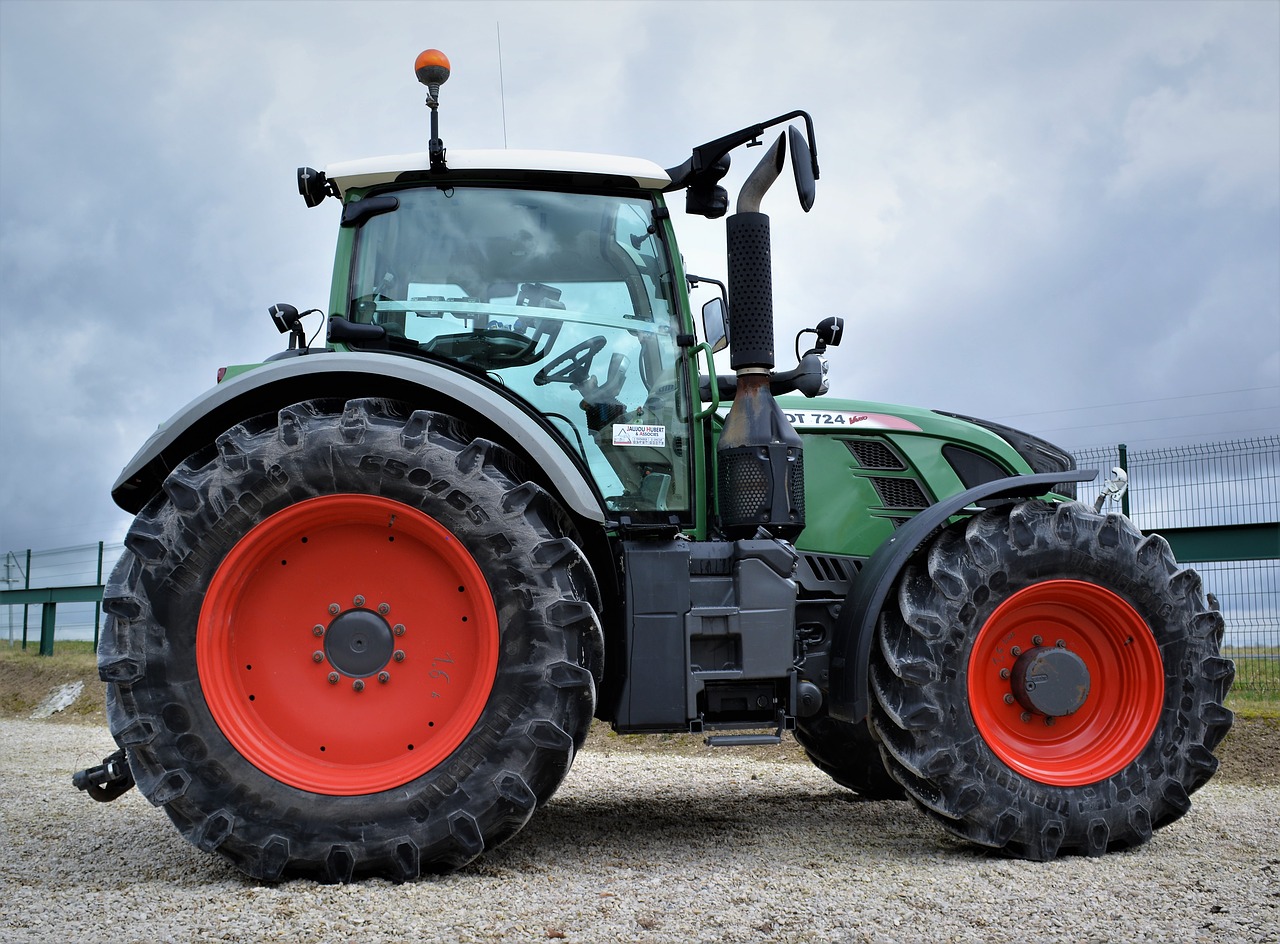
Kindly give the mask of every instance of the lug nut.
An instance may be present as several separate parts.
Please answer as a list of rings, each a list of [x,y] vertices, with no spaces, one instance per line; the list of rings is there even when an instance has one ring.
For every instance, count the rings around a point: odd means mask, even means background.
[[[353,690],[357,692],[363,691],[365,684],[362,679],[354,679],[352,686]]]
[[[356,607],[360,607],[364,606],[365,600],[365,596],[357,594],[354,598],[353,602]]]
[[[1056,718],[1052,716],[1047,716],[1044,722],[1046,726],[1052,726],[1056,723]]]
[[[1010,693],[1006,693],[1003,697],[1004,703],[1011,705],[1015,702],[1015,697]]]
[[[1043,637],[1039,635],[1035,635],[1032,639],[1033,646],[1040,647],[1043,643]]]
[[[312,630],[314,637],[322,637],[325,631],[325,627],[321,624],[316,624]]]
[[[1067,647],[1065,640],[1059,638],[1056,642],[1056,647],[1060,649],[1066,649]]]
[[[1021,713],[1021,721],[1024,723],[1030,723],[1032,719],[1032,716],[1030,712],[1025,711]]]
[[[396,636],[400,636],[404,635],[405,631],[405,627],[403,623],[398,623],[393,627],[393,631]]]
[[[330,684],[337,684],[340,679],[339,673],[335,672],[330,672],[328,676],[328,680]]]
[[[324,655],[323,651],[317,650],[312,653],[312,661],[318,664],[324,661]]]
[[[1010,654],[1015,657],[1020,656],[1022,652],[1021,647],[1017,646],[1013,646],[1010,651]]]
[[[389,672],[383,671],[378,674],[378,681],[383,684],[385,684],[390,681],[390,677]]]
[[[404,661],[405,657],[405,653],[402,649],[398,649],[393,652],[393,657],[396,662],[400,662]]]
[[[388,614],[390,610],[390,605],[384,602],[379,604],[378,609],[377,607],[379,613],[384,616]]]
[[[1006,679],[1010,678],[1010,670],[1007,668],[1002,668],[999,673],[1000,679]]]
[[[332,615],[336,615],[340,613],[341,609],[340,605],[337,602],[329,604],[328,608],[328,612]]]

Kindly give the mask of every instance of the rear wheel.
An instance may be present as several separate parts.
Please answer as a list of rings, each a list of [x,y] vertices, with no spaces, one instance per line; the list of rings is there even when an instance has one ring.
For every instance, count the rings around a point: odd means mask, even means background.
[[[539,487],[524,481],[513,456],[449,418],[375,399],[347,403],[311,401],[232,428],[208,451],[179,466],[135,521],[106,594],[108,619],[98,661],[109,686],[111,730],[127,751],[139,787],[199,848],[218,852],[257,879],[305,875],[336,882],[374,873],[397,879],[456,868],[514,834],[559,785],[590,725],[602,652],[596,585],[563,510]]]
[[[1198,575],[1177,565],[1163,538],[1142,536],[1123,516],[1095,514],[1081,504],[1035,501],[983,513],[944,533],[899,578],[895,599],[881,616],[872,665],[873,723],[889,769],[907,792],[952,831],[972,841],[1027,858],[1048,859],[1065,852],[1095,854],[1144,842],[1155,829],[1185,814],[1192,793],[1218,768],[1212,752],[1229,728],[1233,716],[1222,704],[1235,670],[1220,654],[1222,617],[1206,605]]]

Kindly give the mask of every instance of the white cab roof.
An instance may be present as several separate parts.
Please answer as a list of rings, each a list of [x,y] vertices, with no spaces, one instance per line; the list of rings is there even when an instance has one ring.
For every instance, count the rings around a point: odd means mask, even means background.
[[[631,178],[641,187],[660,190],[671,182],[665,169],[650,161],[634,158],[573,152],[493,149],[485,150],[450,150],[446,152],[447,167],[453,171],[506,171],[561,172]],[[345,193],[349,189],[394,181],[402,173],[428,170],[430,166],[429,153],[425,152],[385,156],[331,164],[325,168],[325,175]]]

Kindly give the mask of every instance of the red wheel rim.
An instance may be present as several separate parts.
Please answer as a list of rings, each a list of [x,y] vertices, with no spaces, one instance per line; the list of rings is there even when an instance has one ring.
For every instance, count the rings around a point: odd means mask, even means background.
[[[1051,580],[1019,590],[998,606],[977,635],[969,660],[968,691],[973,719],[988,746],[1011,768],[1043,784],[1076,786],[1105,780],[1132,762],[1149,742],[1161,712],[1165,693],[1164,670],[1159,648],[1147,624],[1128,602],[1103,587],[1077,580]],[[1020,653],[1039,646],[1063,647],[1080,658],[1089,674],[1089,695],[1075,713],[1050,718],[1028,710],[1014,697],[1008,673],[1012,673]]]
[[[302,501],[267,518],[241,538],[215,573],[202,606],[196,638],[197,669],[204,697],[218,725],[240,754],[265,773],[299,789],[327,795],[360,795],[394,788],[435,767],[463,742],[479,717],[491,692],[498,656],[498,618],[482,571],[460,541],[434,519],[401,503],[374,496],[336,495]]]

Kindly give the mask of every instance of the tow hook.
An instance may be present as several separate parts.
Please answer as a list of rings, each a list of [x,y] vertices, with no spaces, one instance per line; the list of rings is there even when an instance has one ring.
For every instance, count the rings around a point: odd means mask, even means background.
[[[110,802],[120,797],[135,785],[135,781],[127,762],[124,748],[103,759],[102,764],[75,773],[72,778],[73,784],[77,789],[87,792],[92,799],[101,802]]]

